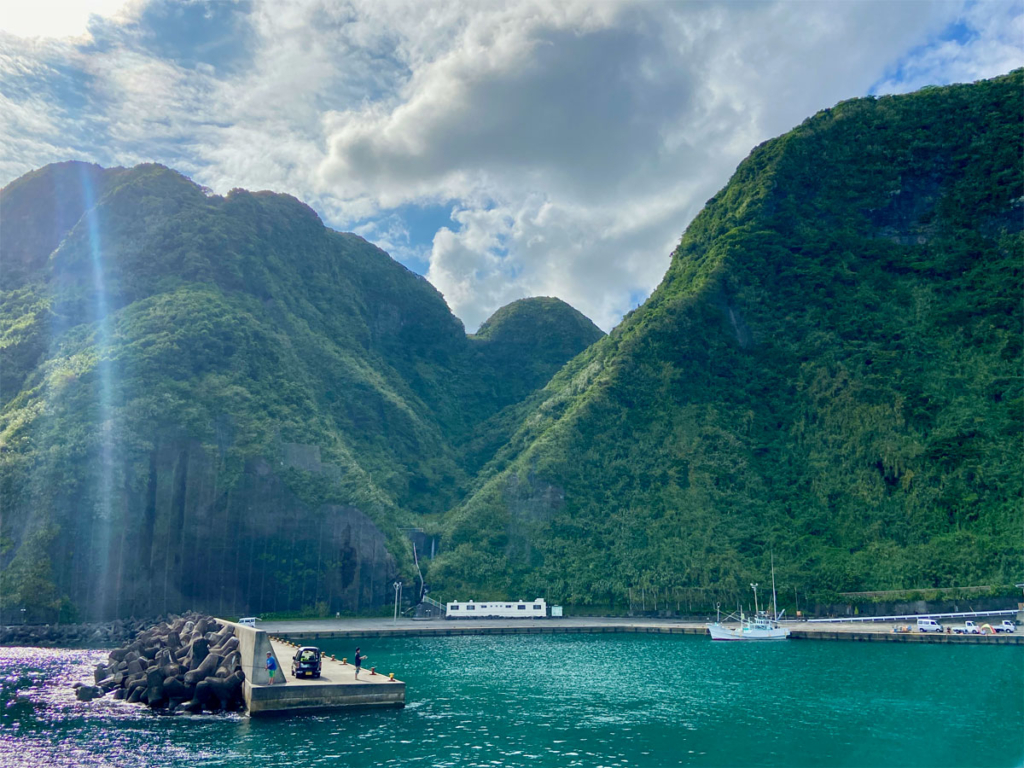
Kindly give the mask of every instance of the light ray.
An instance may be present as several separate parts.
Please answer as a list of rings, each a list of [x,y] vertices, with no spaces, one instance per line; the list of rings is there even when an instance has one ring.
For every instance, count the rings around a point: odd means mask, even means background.
[[[97,501],[92,532],[99,569],[97,584],[98,593],[94,602],[97,612],[104,615],[108,614],[110,555],[113,520],[113,468],[114,452],[113,439],[112,368],[109,317],[100,222],[91,178],[83,165],[79,171],[85,205],[84,222],[87,228],[92,277],[96,356],[98,428],[99,446],[96,497]]]

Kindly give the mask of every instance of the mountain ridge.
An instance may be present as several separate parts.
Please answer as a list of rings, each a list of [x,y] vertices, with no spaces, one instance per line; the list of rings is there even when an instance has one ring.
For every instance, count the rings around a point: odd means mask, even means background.
[[[524,405],[509,440],[476,480],[473,493],[446,518],[445,549],[430,577],[458,594],[540,593],[562,602],[623,606],[631,589],[733,600],[745,582],[764,577],[772,550],[786,586],[824,595],[859,589],[897,589],[1020,581],[1020,488],[1012,459],[1021,400],[1011,371],[1020,361],[1020,309],[1012,290],[1021,284],[1021,70],[993,81],[841,103],[757,148],[688,228],[658,289],[606,337],[583,352]],[[979,378],[950,375],[972,359]],[[960,432],[957,424],[973,419],[986,428]]]
[[[182,609],[197,602],[211,609],[250,612],[274,595],[271,610],[293,610],[316,603],[324,610],[363,610],[386,599],[388,578],[412,571],[410,544],[401,531],[457,500],[467,477],[456,441],[476,424],[537,386],[587,341],[575,316],[563,329],[570,339],[531,361],[530,379],[499,352],[514,340],[494,341],[484,356],[434,287],[358,236],[330,231],[309,207],[288,196],[235,190],[223,197],[211,195],[172,170],[153,164],[107,171],[84,163],[44,167],[0,191],[1,245],[24,269],[3,272],[0,333],[4,362],[0,387],[0,476],[3,510],[0,557],[6,596],[48,609],[74,606],[85,615]],[[244,564],[246,546],[267,572],[258,592]],[[65,215],[51,216],[53,197],[70,191]],[[501,397],[466,399],[477,391],[496,391]],[[193,572],[209,571],[211,583],[195,582]]]

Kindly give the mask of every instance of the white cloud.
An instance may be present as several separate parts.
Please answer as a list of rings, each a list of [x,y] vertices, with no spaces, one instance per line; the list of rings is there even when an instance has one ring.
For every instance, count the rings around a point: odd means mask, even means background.
[[[125,21],[130,18],[136,3],[131,0],[31,0],[31,2],[7,2],[0,5],[0,31],[24,38],[55,38],[82,37],[86,35],[90,21],[95,17],[103,17]]]
[[[958,17],[960,35],[915,52],[903,62],[898,76],[889,77],[875,88],[880,93],[905,93],[927,85],[957,82],[970,82],[997,76],[1024,65],[1024,5],[1018,0],[988,0],[967,4]]]
[[[237,27],[213,30],[183,56],[172,53],[204,33],[166,13],[153,23],[142,4],[133,6],[131,23],[93,19],[94,43],[33,41],[0,35],[0,138],[6,149],[0,168],[3,182],[45,162],[80,156],[115,165],[151,160],[167,163],[220,192],[239,186],[288,192],[312,204],[332,226],[355,229],[409,264],[421,265],[470,330],[505,302],[529,295],[559,295],[607,329],[660,281],[683,228],[756,143],[785,131],[813,112],[848,97],[995,75],[1021,64],[1024,16],[1019,2],[786,3],[468,2],[257,0]],[[416,241],[396,208],[440,204],[453,211],[450,225]],[[202,59],[208,48],[222,50],[230,31],[236,38],[230,61]],[[954,23],[959,34],[941,38]]]

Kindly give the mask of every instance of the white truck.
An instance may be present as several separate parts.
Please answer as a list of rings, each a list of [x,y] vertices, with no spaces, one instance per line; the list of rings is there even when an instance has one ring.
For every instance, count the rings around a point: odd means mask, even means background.
[[[954,627],[952,631],[956,634],[981,634],[981,630],[977,627],[973,621],[967,620],[963,627]]]
[[[1015,633],[1016,629],[1015,623],[1011,620],[1003,620],[1001,623],[993,626],[996,633]]]

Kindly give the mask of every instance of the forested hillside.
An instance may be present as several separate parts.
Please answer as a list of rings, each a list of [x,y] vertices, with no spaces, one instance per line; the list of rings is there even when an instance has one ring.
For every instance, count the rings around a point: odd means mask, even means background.
[[[76,162],[47,166],[8,185],[0,201],[0,620],[28,608],[34,619],[142,615],[192,608],[223,614],[375,610],[390,596],[390,580],[417,578],[410,540],[440,542],[438,558],[418,563],[437,594],[454,597],[535,597],[602,609],[625,606],[631,594],[699,605],[734,601],[752,581],[766,582],[773,555],[782,594],[826,600],[837,592],[1011,584],[1024,580],[1022,261],[1024,254],[1024,71],[991,81],[842,103],[754,150],[685,232],[658,290],[607,336],[565,302],[540,297],[512,303],[469,336],[433,286],[357,236],[329,231],[312,210],[289,196],[235,190],[221,198],[160,165],[111,170]]]
[[[41,169],[13,182],[0,193],[2,298],[0,305],[0,469],[2,608],[8,612],[22,607],[92,616],[201,608],[217,611],[362,610],[383,603],[397,574],[412,575],[410,544],[399,529],[417,525],[461,500],[469,481],[461,448],[480,423],[542,386],[567,360],[604,334],[579,313],[555,299],[528,299],[497,315],[472,338],[432,286],[360,238],[327,230],[312,210],[288,196],[239,190],[215,197],[173,171],[154,165],[119,170],[69,162]],[[543,338],[524,361],[522,343]]]
[[[845,591],[1013,584],[1024,580],[1024,515],[1022,511],[1022,274],[1024,74],[1018,71],[993,81],[843,102],[755,149],[686,231],[658,290],[607,337],[588,349],[498,425],[507,442],[477,478],[473,494],[445,519],[444,552],[431,568],[431,579],[452,595],[535,595],[582,605],[624,605],[630,590],[671,600],[734,601],[750,581],[766,582],[772,553],[788,605],[795,589],[818,597]]]

